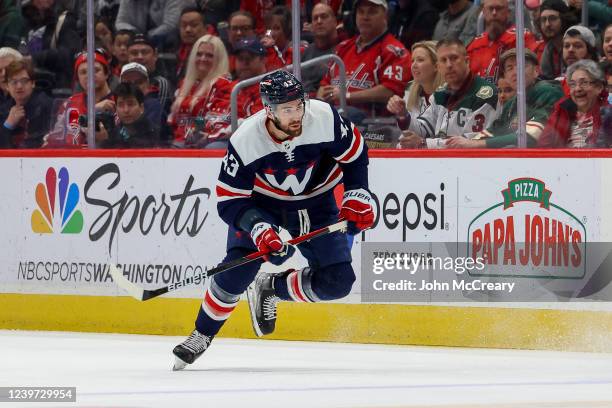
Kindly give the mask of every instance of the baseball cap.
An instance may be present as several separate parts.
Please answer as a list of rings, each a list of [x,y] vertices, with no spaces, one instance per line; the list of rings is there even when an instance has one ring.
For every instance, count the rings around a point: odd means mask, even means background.
[[[236,54],[241,51],[247,51],[255,55],[262,56],[266,55],[266,51],[259,40],[255,38],[247,38],[240,40],[234,44],[233,49],[233,53]]]
[[[566,31],[564,35],[564,39],[569,36],[576,36],[574,33],[570,34],[570,32],[578,32],[578,34],[584,42],[594,48],[596,47],[596,42],[595,37],[592,31],[586,27],[577,25],[571,27]]]
[[[125,73],[132,72],[137,72],[141,74],[148,79],[148,73],[146,68],[142,65],[138,63],[134,62],[130,63],[127,63],[122,67],[120,77],[123,77]]]
[[[154,49],[155,49],[155,47],[148,37],[144,34],[140,33],[137,33],[132,36],[128,42],[128,47],[134,45],[138,44],[147,45]]]
[[[386,9],[388,9],[388,5],[386,0],[364,0],[377,5],[383,6]],[[354,5],[356,8],[360,1],[364,1],[362,0],[355,0]]]
[[[508,50],[501,54],[500,59],[500,63],[499,65],[502,71],[506,60],[511,58],[516,59],[517,53],[516,47]],[[537,56],[534,52],[529,49],[525,49],[525,59],[530,61],[536,65],[539,65],[539,61]]]

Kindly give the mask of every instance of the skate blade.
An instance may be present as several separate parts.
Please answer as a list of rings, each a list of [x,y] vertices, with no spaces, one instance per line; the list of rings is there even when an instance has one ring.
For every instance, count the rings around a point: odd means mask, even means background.
[[[173,366],[172,371],[180,371],[184,369],[188,364],[179,358],[175,356],[175,361]]]
[[[253,292],[254,292],[254,283],[247,288],[247,299],[249,306],[252,327],[257,337],[263,337],[263,334],[260,329],[257,323],[255,305],[255,301],[256,297]]]

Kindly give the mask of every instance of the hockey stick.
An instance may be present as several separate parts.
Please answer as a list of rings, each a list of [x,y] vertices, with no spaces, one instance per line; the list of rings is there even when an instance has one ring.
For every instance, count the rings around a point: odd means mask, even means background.
[[[127,279],[123,274],[119,267],[113,264],[109,264],[110,273],[115,283],[124,290],[131,296],[140,301],[148,300],[191,284],[197,281],[199,282],[203,279],[228,270],[248,263],[261,258],[268,253],[263,251],[258,251],[237,259],[224,263],[222,263],[211,269],[161,288],[151,290],[143,289]],[[338,231],[345,231],[347,226],[347,222],[343,220],[336,223],[297,237],[287,242],[292,245],[298,245],[320,236],[326,235]]]

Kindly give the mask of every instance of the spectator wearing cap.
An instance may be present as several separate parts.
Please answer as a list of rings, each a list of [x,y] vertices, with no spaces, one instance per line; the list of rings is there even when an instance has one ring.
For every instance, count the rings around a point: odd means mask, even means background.
[[[151,91],[156,94],[163,109],[170,106],[174,92],[174,88],[168,79],[157,71],[158,51],[148,37],[142,34],[135,34],[130,39],[128,47],[128,61],[138,63],[144,66],[149,74],[149,80],[153,89]]]
[[[8,47],[2,47],[0,50],[0,105],[6,101],[11,99],[9,93],[7,84],[5,78],[5,69],[11,62],[23,59],[23,56],[16,50],[12,48]]]
[[[232,75],[235,75],[235,60],[233,52],[233,45],[246,38],[252,38],[256,37],[255,26],[255,19],[250,12],[243,10],[237,10],[231,14],[228,20],[228,35],[227,40],[225,43],[227,52],[229,53],[229,68]]]
[[[390,115],[386,108],[387,102],[391,96],[396,95],[403,96],[411,76],[410,71],[411,61],[409,52],[400,41],[388,32],[387,12],[388,6],[386,0],[357,0],[355,4],[356,10],[356,24],[360,34],[340,43],[336,48],[336,54],[344,61],[347,78],[347,87],[346,100],[351,109],[348,115],[353,122],[360,123],[369,115],[386,116]],[[338,104],[340,99],[339,70],[336,64],[332,64],[328,72],[321,82],[321,85],[317,93],[317,98],[333,104]]]
[[[203,132],[197,136],[197,141],[193,143],[196,147],[215,148],[226,148],[231,132],[231,109],[230,102],[231,90],[237,83],[266,73],[266,52],[260,41],[254,37],[242,40],[235,44],[234,50],[236,65],[236,75],[235,80],[231,85],[230,92],[215,92],[207,102],[207,110],[204,117],[205,125]],[[238,109],[237,115],[239,122],[259,111],[263,108],[259,91],[259,82],[240,90],[237,101]]]
[[[485,24],[485,32],[481,35],[477,37],[468,45],[467,49],[470,62],[470,68],[473,73],[489,80],[492,84],[496,83],[498,77],[500,66],[500,55],[506,51],[516,47],[516,30],[511,24],[508,0],[483,0],[483,13]],[[536,38],[531,32],[525,31],[524,35],[525,43],[525,47],[531,50],[535,50],[537,46]]]
[[[598,62],[598,54],[595,37],[591,30],[583,26],[576,25],[569,28],[565,33],[563,37],[563,61],[564,69],[576,62],[583,59],[589,59]],[[567,84],[567,79],[564,72],[560,77],[556,78],[561,83],[566,96],[570,96],[570,90]]]
[[[80,127],[79,116],[87,114],[87,79],[88,75],[87,62],[87,53],[83,52],[78,55],[74,64],[74,78],[82,91],[74,93],[60,108],[57,119],[50,136],[47,140],[46,147],[52,147],[57,146],[61,147],[67,145],[74,147],[83,147],[87,145],[86,131]],[[96,51],[94,63],[95,108],[96,114],[111,117],[115,115],[115,100],[110,88],[109,82],[111,75],[109,62],[104,53]]]
[[[570,95],[557,103],[549,119],[539,144],[543,147],[563,147],[578,148],[595,147],[602,125],[601,109],[608,106],[606,85],[604,74],[595,61],[587,60],[581,60],[569,66],[567,70]],[[605,146],[609,146],[612,135],[604,135]]]
[[[553,81],[538,81],[539,71],[539,63],[536,54],[530,50],[525,50],[525,76],[527,115],[526,130],[528,147],[532,147],[537,144],[555,103],[563,97],[562,89]],[[504,104],[501,114],[491,126],[471,139],[459,137],[451,137],[447,143],[448,148],[498,148],[514,146],[518,145],[517,126],[518,120],[517,97],[515,96]],[[502,70],[501,75],[512,84],[517,83],[517,66],[516,49],[510,49],[500,56],[500,62]]]
[[[189,136],[193,133],[196,123],[204,117],[208,108],[208,101],[215,97],[220,92],[231,92],[231,82],[228,76],[228,55],[222,42],[218,37],[207,34],[200,38],[195,42],[187,62],[185,78],[180,83],[168,120],[174,131],[174,144],[181,147],[192,138]]]
[[[73,13],[68,11],[59,12],[59,6],[55,4],[55,0],[47,1],[33,1],[25,3],[21,8],[24,21],[24,37],[27,38],[26,50],[37,69],[43,69],[55,75],[55,88],[70,88],[72,73],[71,63],[75,54],[81,48],[81,38],[78,33],[76,19]]]
[[[110,131],[103,127],[96,133],[96,140],[102,148],[146,148],[157,147],[159,140],[159,132],[157,126],[146,117],[144,103],[144,95],[139,87],[134,84],[128,83],[120,83],[115,90],[115,94],[117,105],[117,124]]]
[[[124,29],[146,34],[154,48],[162,48],[175,43],[178,32],[178,27],[181,10],[189,4],[186,0],[121,0],[116,20],[116,29],[120,30]]]
[[[18,60],[10,63],[5,70],[4,77],[11,98],[0,105],[0,148],[37,148],[42,145],[44,136],[48,131],[50,126],[52,101],[47,95],[35,89],[33,70],[30,63],[24,60]]]
[[[293,45],[290,40],[292,35],[291,9],[286,6],[277,6],[265,15],[266,34],[261,39],[262,44],[267,50],[267,60],[266,64],[268,71],[272,71],[281,68],[292,63],[293,55]],[[303,54],[305,47],[300,44],[300,53]]]
[[[476,19],[480,10],[477,5],[468,0],[456,0],[449,2],[446,10],[439,15],[439,19],[435,27],[433,34],[433,40],[438,41],[447,38],[458,38],[467,45],[476,37],[476,24],[469,23]]]
[[[329,5],[323,3],[319,3],[313,7],[311,29],[314,39],[312,44],[305,50],[302,58],[304,62],[324,55],[333,54],[339,41],[336,16],[333,10]],[[320,82],[324,77],[329,63],[322,63],[315,66],[302,69],[302,81],[306,92],[314,97],[319,87]]]
[[[540,7],[539,27],[543,37],[544,45],[542,53],[539,57],[541,62],[542,77],[545,79],[553,79],[561,75],[563,64],[562,60],[563,36],[567,29],[576,23],[575,18],[563,0],[545,0]]]
[[[185,66],[187,59],[195,41],[207,33],[209,34],[213,34],[206,23],[202,11],[197,7],[189,7],[183,8],[179,22],[179,31],[181,43],[177,55],[176,78],[181,79],[185,73]]]
[[[151,87],[149,82],[147,70],[143,65],[136,63],[129,63],[124,65],[121,72],[120,81],[122,83],[129,83],[135,85],[142,91],[144,98],[144,114],[157,128],[161,128],[161,125],[166,123],[167,119],[167,113],[164,118],[162,108],[156,95],[151,92]]]

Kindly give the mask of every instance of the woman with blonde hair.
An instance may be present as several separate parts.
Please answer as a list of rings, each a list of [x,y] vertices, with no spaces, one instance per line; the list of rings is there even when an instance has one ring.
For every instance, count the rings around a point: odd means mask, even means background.
[[[437,64],[436,41],[422,41],[414,44],[411,49],[412,53],[412,62],[411,69],[413,80],[407,90],[403,98],[395,95],[389,99],[387,106],[388,111],[394,114],[398,120],[398,125],[402,128],[402,123],[405,119],[407,113],[410,113],[411,117],[417,117],[421,115],[429,105],[429,98],[438,87],[442,86],[443,80],[437,68]]]
[[[175,144],[180,146],[185,143],[185,139],[193,131],[198,118],[203,118],[208,108],[209,102],[215,94],[231,91],[230,87],[228,55],[224,45],[219,37],[207,34],[201,37],[195,42],[187,61],[186,73],[176,93],[176,99],[172,106],[168,122],[173,127]]]

